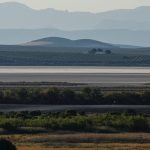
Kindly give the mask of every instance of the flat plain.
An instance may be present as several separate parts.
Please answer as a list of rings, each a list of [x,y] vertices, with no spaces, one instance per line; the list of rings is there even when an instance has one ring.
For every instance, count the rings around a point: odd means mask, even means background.
[[[68,66],[57,67],[59,66],[47,67],[38,66],[34,67],[25,66],[19,67],[7,67],[4,66],[0,67],[0,81],[7,82],[54,82],[60,82],[75,83],[102,86],[109,86],[107,87],[116,86],[126,86],[137,85],[141,86],[148,85],[150,82],[150,68],[148,67],[98,67],[82,66],[78,67]]]

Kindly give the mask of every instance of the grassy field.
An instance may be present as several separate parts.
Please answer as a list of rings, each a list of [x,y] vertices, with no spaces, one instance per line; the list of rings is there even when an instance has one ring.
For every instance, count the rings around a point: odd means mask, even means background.
[[[37,65],[35,66],[50,65],[55,66],[59,65],[63,66],[68,65],[73,66],[77,65],[88,66],[150,66],[150,55],[144,54],[134,53],[136,54],[114,53],[113,53],[109,55],[92,55],[84,53],[62,52],[61,53],[55,52],[43,51],[39,51],[35,53],[35,51],[0,51],[0,65],[2,66],[7,65],[12,66],[16,65],[19,66],[21,65],[26,66]]]
[[[117,143],[119,144],[104,144],[98,145],[92,148],[51,148],[35,147],[18,147],[18,150],[149,150],[150,148],[150,144],[123,144]]]
[[[88,65],[93,66],[97,65],[98,66],[146,66],[150,66],[150,48],[113,48],[111,49],[112,53],[113,54],[106,55],[108,54],[102,55],[94,55],[88,54],[88,51],[92,49],[91,48],[79,47],[50,47],[30,46],[8,45],[0,45],[0,65],[9,65],[11,66],[16,65],[20,66],[21,65],[31,66],[32,65],[40,66],[45,65],[50,65],[54,66],[59,65],[63,66],[68,65],[73,66],[77,65],[88,66]]]
[[[48,133],[50,134],[22,135],[1,135],[1,137],[9,138],[12,141],[17,144],[18,150],[149,150],[150,148],[150,133],[131,133],[113,134],[109,134],[79,133]]]

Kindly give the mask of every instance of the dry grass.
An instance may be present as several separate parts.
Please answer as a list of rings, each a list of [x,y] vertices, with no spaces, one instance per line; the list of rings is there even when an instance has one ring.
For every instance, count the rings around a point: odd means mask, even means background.
[[[150,150],[150,144],[122,144],[118,143],[112,144],[113,143],[109,144],[101,144],[92,148],[50,148],[34,147],[19,147],[18,150]]]
[[[27,134],[27,135],[22,134],[18,135],[6,135],[0,136],[1,137],[7,138],[13,142],[18,146],[18,150],[150,150],[150,133],[130,133],[110,134],[103,134],[85,133],[49,133],[45,134],[35,134],[31,135]]]
[[[43,141],[54,142],[72,142],[83,143],[100,142],[105,142],[112,143],[119,142],[134,143],[132,142],[138,143],[136,142],[144,143],[148,143],[150,140],[150,133],[127,133],[109,134],[102,134],[84,133],[74,133],[70,134],[58,133],[57,134],[49,133],[50,134],[45,134],[23,135],[10,135],[0,136],[1,137],[9,138],[12,141],[16,143],[40,143],[40,138],[43,144],[45,142]]]

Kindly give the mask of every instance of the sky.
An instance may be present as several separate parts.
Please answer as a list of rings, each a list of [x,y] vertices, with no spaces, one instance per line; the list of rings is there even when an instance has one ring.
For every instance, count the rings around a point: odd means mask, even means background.
[[[23,3],[31,7],[32,8],[36,9],[53,8],[60,10],[77,11],[85,11],[96,12],[100,12],[117,9],[130,9],[135,8],[141,6],[150,6],[150,0],[14,0],[12,1]],[[0,0],[0,2],[6,2],[11,1],[13,0]]]

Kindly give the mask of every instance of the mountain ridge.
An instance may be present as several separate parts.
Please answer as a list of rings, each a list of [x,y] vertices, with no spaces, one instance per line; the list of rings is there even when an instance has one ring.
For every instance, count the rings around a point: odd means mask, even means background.
[[[134,8],[128,9],[129,8],[123,9],[115,9],[106,11],[98,12],[83,11],[76,11],[62,10],[57,9],[53,8],[48,8],[36,9],[29,6],[25,4],[20,3],[20,2],[11,1],[9,2],[2,2],[1,1],[0,6],[6,5],[7,7],[8,5],[13,6],[18,6],[31,9],[36,11],[51,10],[64,12],[75,13],[83,13],[98,14],[107,13],[121,11],[119,10],[124,11],[130,11],[140,9],[144,9],[145,11],[145,8],[150,8],[150,6],[146,6],[142,5],[144,6],[139,6]]]
[[[149,29],[150,31],[150,19],[144,16],[150,13],[150,6],[146,6],[138,7],[134,9],[122,9],[96,13],[86,12],[74,12],[58,10],[51,8],[36,10],[38,9],[33,9],[23,4],[11,2],[12,3],[8,2],[6,3],[0,3],[0,29],[5,28],[10,29],[8,28],[17,29],[33,29],[44,28],[55,28],[63,30],[67,30],[100,29],[112,29],[117,27],[117,29],[126,27],[126,29]],[[126,26],[121,27],[126,21]],[[137,25],[140,23],[145,25],[144,26],[140,25],[141,26]],[[110,23],[110,26],[105,26]],[[124,22],[120,24],[121,21],[125,21]],[[3,16],[5,13],[5,19]],[[106,21],[108,19],[109,23]]]
[[[114,10],[103,12],[96,13],[86,12],[78,12],[62,11],[56,10],[52,8],[41,9],[39,10],[31,8],[23,4],[14,2],[9,2],[5,3],[0,3],[0,44],[18,44],[28,42],[39,38],[59,36],[57,37],[63,37],[71,39],[86,39],[84,38],[92,39],[100,41],[104,41],[108,43],[128,45],[146,46],[150,46],[150,18],[145,16],[150,13],[150,6],[146,6],[138,7],[134,9],[122,9]]]

